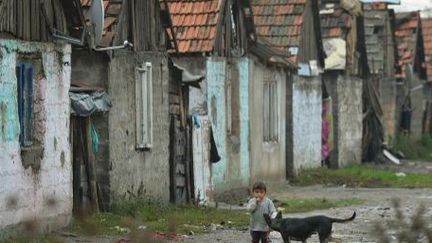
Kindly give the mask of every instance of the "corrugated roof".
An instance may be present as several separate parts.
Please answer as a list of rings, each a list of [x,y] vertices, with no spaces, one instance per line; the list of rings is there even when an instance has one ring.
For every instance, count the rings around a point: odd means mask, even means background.
[[[116,0],[103,0],[105,14],[105,18],[104,27],[100,44],[102,46],[111,46],[112,42],[114,38],[116,29],[118,22],[118,18],[121,11],[122,5],[122,1]],[[92,0],[80,0],[83,8],[84,15],[86,22],[90,22],[90,8]]]
[[[424,45],[425,53],[427,76],[427,81],[432,81],[432,18],[423,18],[422,21],[422,29]]]
[[[266,43],[268,43],[274,48],[282,50],[288,55],[290,47],[299,47],[301,39],[302,28],[304,19],[304,15],[306,4],[306,0],[253,0],[252,2],[254,18],[254,22],[256,27],[256,33],[259,39],[264,39]],[[295,55],[290,59],[295,62]]]
[[[400,68],[400,73],[396,73],[396,77],[401,78],[405,77],[405,65],[408,64],[414,65],[415,46],[417,29],[419,21],[419,12],[411,12],[409,13],[403,13],[397,14],[397,22],[398,22],[396,27],[395,34],[397,44],[398,54],[399,60],[398,65]]]
[[[168,5],[172,20],[175,35],[177,40],[178,48],[178,52],[183,53],[193,53],[210,52],[213,50],[216,33],[216,26],[218,21],[222,0],[167,0]]]

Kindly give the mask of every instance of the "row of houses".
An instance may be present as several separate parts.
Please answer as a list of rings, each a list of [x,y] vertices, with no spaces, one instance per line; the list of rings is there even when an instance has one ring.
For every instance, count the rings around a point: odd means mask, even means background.
[[[49,230],[67,225],[73,214],[84,208],[108,212],[114,203],[141,197],[181,203],[193,200],[203,203],[213,200],[226,191],[246,187],[255,180],[283,181],[304,169],[327,165],[333,168],[374,160],[382,145],[400,132],[416,136],[432,132],[431,101],[430,96],[432,20],[422,20],[418,12],[395,14],[384,0],[377,3],[362,3],[357,0],[323,1],[301,0],[147,0],[30,0],[26,1],[0,0],[0,175],[0,227],[3,233],[37,219],[40,230]]]

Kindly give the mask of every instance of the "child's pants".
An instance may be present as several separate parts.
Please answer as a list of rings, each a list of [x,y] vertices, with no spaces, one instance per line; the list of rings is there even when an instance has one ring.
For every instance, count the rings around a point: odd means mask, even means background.
[[[264,243],[268,243],[270,242],[269,237],[269,232],[265,231],[250,231],[250,232],[252,239],[252,243],[260,243],[258,242]]]

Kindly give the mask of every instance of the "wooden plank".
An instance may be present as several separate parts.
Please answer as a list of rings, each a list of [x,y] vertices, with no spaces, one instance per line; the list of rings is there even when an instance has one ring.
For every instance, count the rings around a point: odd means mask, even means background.
[[[214,51],[216,55],[220,55],[221,54],[223,38],[223,28],[224,14],[223,14],[226,4],[227,0],[221,0],[221,6],[218,14],[218,18],[216,26],[216,33],[214,43]]]
[[[190,119],[188,119],[188,123],[186,126],[186,143],[185,150],[186,154],[185,158],[186,170],[185,178],[186,176],[186,194],[187,202],[191,202],[193,197],[193,177],[192,170],[193,172],[192,153],[192,130],[190,124]]]
[[[156,36],[157,36],[159,32],[157,31],[156,24],[157,24],[156,19],[160,19],[160,13],[158,12],[156,12],[155,3],[156,5],[156,0],[152,0],[154,1],[148,1],[150,5],[150,14],[148,15],[154,16],[156,17],[150,18],[151,23],[150,26],[150,30],[152,34],[150,35],[151,39],[151,50],[153,51],[157,50]]]
[[[76,118],[72,117],[71,117],[70,121],[70,125],[71,135],[70,140],[72,144],[72,160],[73,182],[73,211],[76,216],[78,214],[81,207],[79,194],[80,188],[80,165],[79,156],[80,156],[79,152],[80,150],[78,144],[78,123]]]
[[[176,186],[175,167],[174,151],[175,141],[175,124],[174,126],[175,121],[175,117],[171,115],[170,116],[169,139],[169,167],[170,187],[170,201],[173,203],[177,202],[176,201],[176,191],[175,184]]]
[[[139,44],[136,33],[135,34],[137,24],[136,20],[135,7],[135,0],[132,0],[130,1],[131,5],[131,10],[130,8],[132,23],[132,30],[133,46],[134,44],[133,48],[135,51],[137,50],[139,46],[138,46]]]

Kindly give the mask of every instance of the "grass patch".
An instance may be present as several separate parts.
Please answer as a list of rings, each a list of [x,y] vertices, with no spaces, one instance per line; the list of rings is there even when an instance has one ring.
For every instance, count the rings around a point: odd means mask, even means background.
[[[75,220],[66,231],[78,234],[91,235],[121,235],[136,231],[139,231],[139,226],[146,225],[146,231],[172,232],[182,234],[186,234],[192,231],[195,233],[204,233],[210,231],[213,224],[236,229],[243,229],[247,227],[249,223],[249,216],[246,210],[232,210],[209,208],[201,208],[190,206],[180,206],[168,205],[154,201],[143,201],[138,200],[133,202],[128,202],[115,206],[112,213],[102,213],[92,215],[82,220]],[[358,199],[328,200],[326,199],[316,199],[298,200],[293,200],[283,201],[282,206],[284,209],[284,213],[305,212],[313,210],[347,206],[363,202]],[[122,231],[125,229],[129,231]]]
[[[1,243],[64,243],[64,241],[61,237],[53,235],[49,234],[51,235],[33,236],[26,236],[28,237],[22,236],[5,240],[0,240]]]
[[[360,199],[356,198],[343,199],[331,200],[324,198],[320,199],[295,199],[286,201],[280,206],[285,209],[282,211],[285,213],[299,213],[312,211],[316,210],[320,210],[339,207],[346,207],[354,205],[358,205],[364,203],[364,201]]]
[[[103,234],[112,235],[120,235],[139,230],[139,226],[145,226],[147,231],[171,232],[184,234],[192,231],[195,233],[201,233],[209,231],[211,224],[221,224],[227,227],[237,228],[248,226],[249,218],[245,210],[226,210],[211,208],[199,208],[191,206],[179,206],[169,205],[155,201],[148,201],[139,200],[132,202],[128,202],[115,206],[112,213],[105,213],[95,214],[80,220],[75,220],[67,230],[78,234],[93,235],[99,235]]]
[[[428,135],[424,135],[419,139],[400,135],[395,138],[393,142],[393,146],[396,151],[401,151],[406,157],[406,159],[413,160],[417,160],[428,161],[432,162],[432,137]]]
[[[398,177],[395,172],[378,169],[363,165],[361,166],[351,166],[335,170],[325,169],[327,168],[321,168],[306,170],[300,173],[297,178],[293,182],[294,184],[302,186],[319,184],[330,185],[346,185],[350,187],[370,187],[375,188],[384,187],[407,188],[432,188],[432,176],[425,174],[406,173],[406,176],[402,177]]]

